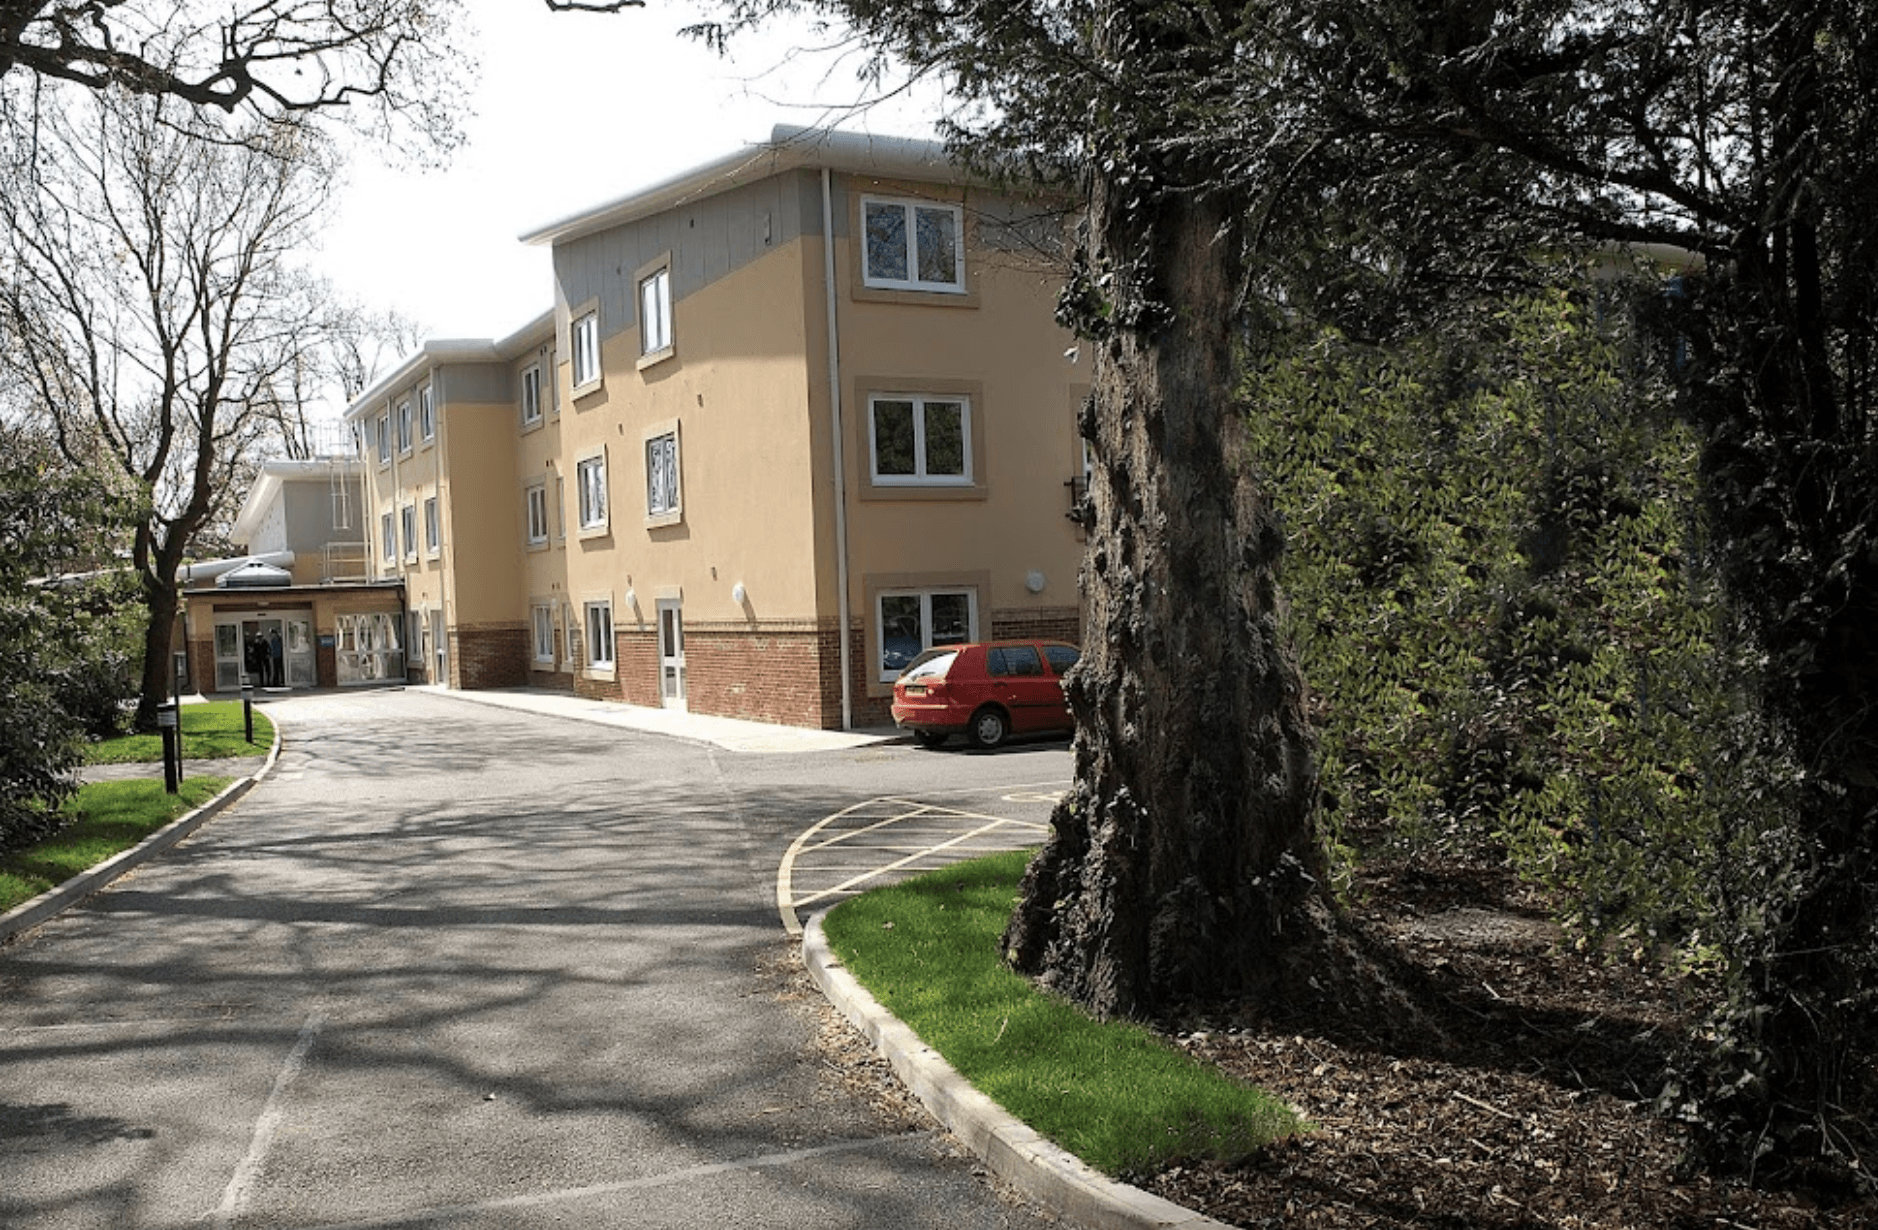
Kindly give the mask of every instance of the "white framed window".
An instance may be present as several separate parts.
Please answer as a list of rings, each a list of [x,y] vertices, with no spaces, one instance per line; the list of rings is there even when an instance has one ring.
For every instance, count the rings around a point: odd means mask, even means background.
[[[398,403],[396,410],[396,432],[397,448],[400,453],[409,452],[412,447],[413,412],[410,400],[406,399]]]
[[[927,589],[883,591],[876,596],[875,614],[878,642],[877,678],[884,683],[894,680],[923,650],[950,644],[963,644],[977,639],[976,589],[968,588]]]
[[[608,524],[607,476],[605,453],[581,459],[577,464],[577,524],[582,531],[604,530]]]
[[[526,540],[531,545],[540,545],[546,543],[548,536],[548,515],[545,484],[535,483],[525,489]]]
[[[427,383],[419,389],[418,425],[421,439],[425,441],[434,440],[436,423],[433,384]]]
[[[380,536],[381,540],[381,555],[387,562],[396,558],[396,544],[394,518],[390,510],[381,514]]]
[[[879,485],[943,485],[966,486],[972,483],[971,413],[969,399],[957,396],[932,397],[920,395],[882,394],[869,397],[868,429],[873,482]]]
[[[566,540],[566,523],[565,476],[557,474],[555,478],[554,505],[555,537],[559,540]]]
[[[864,197],[861,204],[864,245],[864,285],[874,288],[964,293],[963,210],[956,206],[916,200]]]
[[[391,458],[390,427],[390,416],[388,411],[378,418],[376,426],[376,440],[378,461],[381,465],[390,463]]]
[[[543,416],[541,394],[541,369],[538,363],[525,369],[521,376],[521,420],[524,428],[531,427],[540,423]]]
[[[531,609],[532,655],[534,663],[552,665],[555,659],[556,639],[554,626],[554,607],[550,604],[535,604]]]
[[[599,381],[601,375],[599,325],[597,310],[588,312],[573,320],[571,328],[572,354],[572,384],[577,388]]]
[[[406,560],[415,560],[417,556],[417,511],[415,505],[404,505],[400,511],[402,538]]]
[[[668,263],[642,277],[638,283],[640,323],[641,351],[642,356],[652,356],[671,349],[673,345],[673,333],[670,268]]]
[[[562,608],[562,620],[561,625],[564,650],[561,661],[563,670],[572,670],[578,662],[580,651],[578,626],[574,616],[574,609],[571,603],[565,603]]]
[[[612,611],[610,600],[585,602],[585,627],[588,655],[588,664],[591,669],[611,671],[615,666]]]
[[[645,453],[648,518],[663,521],[677,520],[681,515],[681,489],[678,432],[675,428],[649,437],[645,440]]]
[[[441,530],[439,502],[437,496],[430,496],[424,500],[425,539],[427,554],[434,556],[440,554],[441,542]]]

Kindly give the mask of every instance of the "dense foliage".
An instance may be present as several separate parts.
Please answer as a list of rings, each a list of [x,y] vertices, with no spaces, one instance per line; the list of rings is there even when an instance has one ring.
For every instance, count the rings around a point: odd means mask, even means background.
[[[1244,385],[1252,449],[1287,518],[1286,586],[1322,741],[1325,805],[1350,848],[1452,842],[1498,846],[1528,878],[1554,886],[1586,936],[1707,964],[1746,884],[1741,801],[1772,822],[1784,818],[1792,773],[1755,736],[1752,687],[1730,626],[1699,503],[1697,436],[1671,414],[1670,392],[1644,361],[1628,329],[1600,322],[1597,306],[1553,290],[1478,311],[1470,321],[1387,348],[1360,344],[1326,329],[1266,340],[1265,361]]]
[[[111,567],[110,548],[123,531],[128,510],[101,488],[95,476],[75,473],[60,464],[50,448],[14,427],[0,428],[0,849],[37,839],[58,826],[57,805],[74,790],[84,738],[111,732],[122,719],[124,700],[134,693],[135,643],[131,631],[114,611],[126,600],[130,573]],[[97,574],[60,579],[64,573]]]

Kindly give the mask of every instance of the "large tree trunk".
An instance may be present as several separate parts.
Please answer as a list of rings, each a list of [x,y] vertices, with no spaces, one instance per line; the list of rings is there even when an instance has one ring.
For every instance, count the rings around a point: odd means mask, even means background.
[[[1120,289],[1099,313],[1111,326],[1097,346],[1095,391],[1082,428],[1098,454],[1091,489],[1093,513],[1083,564],[1084,647],[1068,693],[1077,722],[1074,787],[1054,812],[1050,839],[1029,870],[1004,944],[1011,963],[1103,1015],[1144,1015],[1181,1000],[1308,995],[1313,972],[1328,991],[1339,962],[1323,960],[1337,932],[1326,892],[1324,848],[1314,822],[1315,754],[1300,672],[1280,636],[1274,573],[1283,544],[1267,501],[1249,474],[1234,404],[1233,313],[1240,259],[1239,202],[1228,193],[1167,193],[1150,214],[1099,181],[1088,221],[1092,286],[1104,271],[1139,269],[1146,310],[1137,314]]]

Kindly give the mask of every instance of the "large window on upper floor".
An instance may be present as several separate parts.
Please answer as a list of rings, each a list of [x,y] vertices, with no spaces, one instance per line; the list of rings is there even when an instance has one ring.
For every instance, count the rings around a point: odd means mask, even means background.
[[[397,448],[401,453],[410,451],[413,443],[413,410],[411,401],[406,399],[399,402],[396,409]]]
[[[428,442],[434,439],[436,432],[436,420],[434,396],[434,384],[427,383],[419,389],[418,427],[421,440]]]
[[[872,480],[877,485],[939,485],[964,486],[972,483],[971,417],[969,400],[958,396],[933,397],[918,395],[884,394],[870,396],[868,422]]]
[[[908,199],[864,197],[862,201],[864,284],[872,288],[964,293],[963,213],[958,206]]]
[[[605,531],[608,526],[608,499],[606,458],[604,452],[578,460],[577,466],[577,523],[582,534],[591,534]]]
[[[540,546],[546,543],[548,538],[548,512],[545,483],[534,483],[525,488],[525,507],[526,541],[530,546]]]
[[[641,353],[642,359],[651,360],[662,357],[673,348],[674,342],[672,310],[670,261],[668,256],[652,267],[641,271],[638,281]]]
[[[570,329],[572,346],[571,381],[576,390],[598,382],[601,376],[601,360],[598,309],[585,312],[574,319]]]
[[[524,429],[538,425],[543,417],[541,378],[541,365],[533,364],[521,372],[521,422]]]
[[[682,520],[682,493],[681,460],[678,425],[675,420],[650,427],[644,438],[646,485],[646,522],[649,529],[674,524]]]
[[[417,525],[417,509],[415,505],[404,505],[400,511],[402,540],[407,561],[415,562],[418,552]]]
[[[375,427],[377,459],[380,465],[388,464],[391,459],[390,417],[388,412],[379,416]]]

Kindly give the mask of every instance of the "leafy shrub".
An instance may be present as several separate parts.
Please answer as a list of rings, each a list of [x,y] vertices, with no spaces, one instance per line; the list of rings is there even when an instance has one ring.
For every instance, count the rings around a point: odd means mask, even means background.
[[[1346,846],[1411,848],[1444,841],[1495,846],[1528,878],[1561,889],[1571,918],[1596,936],[1675,942],[1692,955],[1733,926],[1754,855],[1778,828],[1792,773],[1777,749],[1764,748],[1697,511],[1697,440],[1669,415],[1667,391],[1635,359],[1622,330],[1600,323],[1596,306],[1557,291],[1479,311],[1473,326],[1379,350],[1324,331],[1275,341],[1244,384],[1251,448],[1285,516],[1289,547],[1283,582],[1320,732],[1325,809]]]

